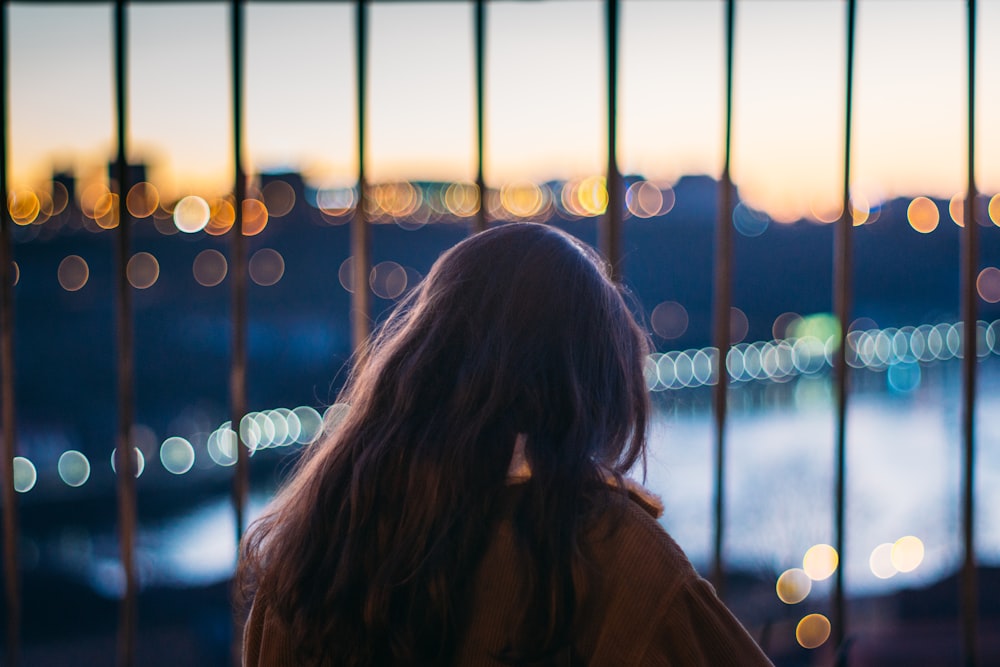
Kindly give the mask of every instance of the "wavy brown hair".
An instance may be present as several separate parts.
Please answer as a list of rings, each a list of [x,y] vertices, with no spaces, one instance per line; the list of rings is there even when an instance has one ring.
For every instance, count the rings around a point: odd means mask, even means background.
[[[604,483],[609,476],[619,477],[643,457],[649,404],[642,368],[648,342],[598,255],[574,237],[549,226],[522,223],[500,226],[468,238],[441,255],[423,282],[396,308],[359,358],[338,400],[351,406],[343,420],[306,454],[263,516],[251,526],[242,544],[238,578],[246,595],[265,595],[270,609],[286,623],[303,665],[441,664],[450,662],[462,633],[474,573],[487,545],[518,434],[523,434],[531,477],[520,489],[512,521],[517,544],[528,564],[523,615],[502,658],[512,663],[545,660],[571,646],[576,587],[573,576],[584,556],[579,538],[586,518],[614,488]]]

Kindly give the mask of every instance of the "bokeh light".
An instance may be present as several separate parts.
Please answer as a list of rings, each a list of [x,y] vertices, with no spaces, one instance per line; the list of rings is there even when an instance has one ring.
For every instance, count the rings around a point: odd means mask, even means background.
[[[449,212],[456,217],[467,218],[476,214],[479,208],[479,195],[478,188],[475,184],[458,182],[450,184],[445,192],[444,198],[444,202]]]
[[[672,189],[668,187],[662,190],[650,181],[637,181],[628,187],[625,197],[626,206],[633,215],[640,218],[648,218],[664,214],[670,211],[674,204],[674,194]]]
[[[69,194],[66,187],[63,183],[56,181],[52,181],[51,186],[50,198],[52,205],[52,210],[48,212],[50,216],[58,215],[65,210],[69,203]]]
[[[275,180],[266,184],[263,188],[261,194],[264,203],[270,215],[274,217],[282,217],[291,212],[294,207],[296,200],[295,193],[291,185],[282,180]]]
[[[891,554],[891,562],[896,569],[904,573],[913,571],[922,563],[925,551],[923,543],[920,539],[914,536],[904,536],[896,541],[892,547]]]
[[[976,287],[980,298],[989,303],[996,303],[1000,302],[1000,270],[996,267],[985,267],[979,274],[976,281]]]
[[[173,214],[160,207],[153,213],[153,226],[162,236],[172,236],[180,233],[173,220]]]
[[[221,236],[228,232],[232,227],[235,221],[235,210],[233,204],[227,198],[217,198],[212,200],[210,207],[210,217],[205,229],[206,233],[213,236]]]
[[[119,205],[119,197],[117,193],[105,192],[96,201],[93,212],[93,218],[99,227],[108,230],[116,228],[118,224]]]
[[[834,223],[840,220],[843,209],[839,203],[822,200],[815,200],[810,202],[809,209],[811,216],[818,222],[826,224]]]
[[[288,438],[289,430],[287,415],[290,411],[276,409],[261,413],[261,418],[266,420],[271,426],[270,442],[267,446],[278,447],[289,444]]]
[[[29,491],[34,487],[37,480],[37,472],[35,467],[29,459],[19,456],[14,456],[12,463],[12,467],[13,485],[16,492],[25,493]]]
[[[300,432],[296,442],[304,445],[311,444],[322,433],[323,423],[322,417],[314,408],[307,406],[300,406],[293,409],[292,412],[298,420],[300,425]]]
[[[748,318],[744,311],[737,307],[730,307],[730,343],[733,344],[739,343],[745,339],[749,330],[749,323]]]
[[[829,637],[831,629],[830,621],[823,614],[809,614],[800,620],[796,628],[796,639],[803,648],[809,649],[813,649],[817,648],[826,642]]]
[[[851,193],[851,202],[852,220],[853,226],[860,226],[870,221],[874,222],[876,218],[872,216],[871,206],[868,200],[863,195]]]
[[[241,419],[240,426],[240,438],[251,453],[255,452],[260,447],[266,447],[267,443],[263,443],[263,435],[261,427],[255,419],[257,413],[248,413]]]
[[[792,347],[792,362],[797,372],[806,374],[815,373],[822,369],[826,361],[824,343],[812,335],[796,339]]]
[[[228,421],[210,434],[207,440],[206,449],[210,457],[217,465],[225,467],[235,465],[237,458],[237,442],[236,433],[232,430],[230,422]]]
[[[770,223],[770,218],[764,212],[753,209],[741,202],[734,207],[732,216],[734,228],[745,237],[756,237],[762,235],[767,229]]]
[[[594,176],[583,179],[572,190],[572,207],[570,211],[576,213],[582,217],[590,217],[605,214],[608,202],[608,195],[605,177]]]
[[[802,318],[799,314],[792,312],[785,312],[776,317],[772,326],[772,334],[775,340],[779,340],[793,335],[798,323]]]
[[[270,411],[260,412],[252,413],[253,420],[256,425],[259,434],[258,438],[257,449],[261,449],[274,446],[279,430],[271,416]]]
[[[791,568],[782,573],[779,577],[776,584],[776,591],[777,595],[781,601],[787,604],[796,604],[802,601],[809,595],[812,585],[812,580],[802,569],[796,568]]]
[[[557,201],[559,210],[569,219],[574,219],[585,216],[586,212],[580,206],[577,201],[577,195],[580,185],[580,181],[571,180],[564,183],[560,189],[559,196]]]
[[[69,255],[61,261],[57,271],[57,275],[60,286],[65,290],[71,292],[80,290],[85,286],[89,278],[89,267],[86,261],[81,257],[77,255]]]
[[[252,280],[260,286],[271,286],[280,281],[284,274],[285,264],[283,257],[279,252],[271,248],[262,248],[253,254],[249,262],[249,273]]]
[[[369,281],[372,291],[382,299],[396,299],[406,290],[408,279],[405,269],[396,262],[384,261],[374,266],[370,273]]]
[[[141,450],[137,447],[132,447],[135,454],[134,469],[134,476],[137,478],[141,476],[144,471],[145,465],[145,458]],[[111,467],[113,472],[117,473],[117,447],[112,450],[110,461]]]
[[[189,195],[178,201],[173,210],[173,218],[176,228],[182,232],[189,233],[195,233],[204,229],[208,224],[212,213],[209,204],[202,198],[196,195]]]
[[[341,285],[347,292],[353,293],[354,289],[354,262],[353,257],[349,257],[340,264],[338,271],[338,278]]]
[[[41,203],[36,193],[31,190],[24,189],[22,190],[15,190],[8,195],[8,211],[13,222],[18,225],[23,226],[32,224],[37,218],[41,209]]]
[[[254,236],[259,234],[264,230],[267,225],[269,217],[269,213],[264,203],[256,199],[247,199],[243,201],[242,210],[242,228],[244,236]]]
[[[126,275],[129,282],[135,289],[147,289],[156,283],[160,273],[159,264],[155,257],[151,254],[147,252],[140,252],[133,255],[129,260],[126,267]]]
[[[354,188],[348,187],[342,187],[338,188],[325,188],[321,189],[316,192],[316,205],[324,215],[339,218],[344,216],[351,212],[354,208],[356,200],[356,194]]]
[[[350,405],[345,403],[334,403],[324,411],[323,420],[326,429],[330,432],[334,431],[348,414],[350,409]]]
[[[53,216],[54,205],[48,192],[41,190],[36,191],[31,191],[38,204],[37,213],[33,219],[34,224],[42,224],[48,221]],[[12,215],[12,221],[17,222]]]
[[[898,363],[892,363],[889,367],[886,374],[887,384],[891,390],[897,393],[904,394],[915,391],[921,385],[922,374],[919,363],[900,362]]]
[[[404,218],[411,215],[421,205],[422,195],[420,189],[407,182],[397,182],[395,183],[385,183],[372,186],[368,191],[370,199],[371,213],[373,217],[387,216],[394,219]]]
[[[694,364],[691,356],[685,352],[679,352],[673,360],[673,373],[674,381],[681,386],[691,386],[694,379]]]
[[[532,182],[517,182],[503,185],[500,190],[500,202],[506,212],[517,218],[534,218],[540,215],[549,202],[546,196],[547,191]]]
[[[664,356],[660,353],[655,352],[646,356],[643,361],[643,373],[648,391],[658,391],[665,388],[659,376],[658,365],[658,360]]]
[[[988,214],[990,219],[996,226],[1000,226],[1000,192],[992,196],[988,205]]]
[[[712,379],[714,365],[712,358],[705,350],[697,350],[691,357],[693,379],[699,384],[704,385],[709,383]]]
[[[661,337],[668,340],[679,338],[686,332],[689,322],[687,310],[680,303],[673,301],[665,301],[655,306],[650,316],[650,323],[655,333]]]
[[[258,412],[253,414],[254,421],[257,425],[260,435],[258,448],[263,448],[272,446],[278,433],[278,429],[268,410],[263,412]]]
[[[158,191],[153,184],[146,182],[139,182],[131,187],[126,198],[126,206],[131,216],[140,219],[151,216],[157,210],[160,200]]]
[[[159,456],[162,465],[169,472],[176,475],[186,474],[193,466],[195,461],[195,451],[189,440],[176,436],[165,439],[160,448]]]
[[[281,446],[287,446],[296,443],[301,435],[301,423],[297,415],[287,408],[278,408],[274,411],[279,412],[284,419],[287,429],[287,434],[283,442],[280,443]]]
[[[225,278],[228,270],[227,260],[221,252],[213,249],[205,249],[195,257],[192,268],[194,278],[201,286],[212,287],[219,285]]]
[[[837,551],[831,546],[827,544],[816,544],[808,549],[803,559],[803,569],[810,578],[815,581],[820,581],[829,578],[837,569],[839,562],[839,557]]]
[[[62,453],[58,460],[57,467],[58,473],[63,482],[69,486],[74,487],[79,487],[86,483],[90,476],[91,468],[89,461],[85,455],[78,451],[74,450],[69,450]]]
[[[815,313],[800,318],[794,321],[794,325],[787,332],[786,336],[800,338],[812,336],[824,342],[831,338],[839,337],[840,327],[838,318],[831,313]]]
[[[93,183],[82,190],[79,195],[79,204],[82,214],[91,219],[95,218],[96,210],[99,204],[110,192],[104,183]]]
[[[892,550],[894,545],[891,543],[883,543],[874,548],[869,558],[869,566],[872,573],[877,577],[881,579],[885,579],[890,578],[899,572],[892,561]]]
[[[937,206],[934,202],[926,197],[921,196],[913,199],[910,203],[907,209],[907,218],[912,228],[917,231],[924,234],[930,233],[936,229],[938,225],[940,216]]]
[[[964,227],[964,217],[965,197],[964,193],[957,193],[949,200],[949,213],[953,222],[960,227]]]

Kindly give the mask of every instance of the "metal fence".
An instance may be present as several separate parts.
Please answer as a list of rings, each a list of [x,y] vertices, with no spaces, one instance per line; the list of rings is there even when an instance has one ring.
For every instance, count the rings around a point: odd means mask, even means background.
[[[856,0],[845,0],[846,46],[842,211],[837,224],[833,299],[840,326],[840,343],[835,359],[835,485],[831,492],[835,509],[833,532],[837,553],[844,554],[848,391],[850,368],[847,357],[852,295],[852,262],[851,149]],[[14,492],[12,461],[17,450],[16,433],[11,215],[5,205],[0,220],[0,357],[2,388],[3,453],[0,467],[2,492],[7,633],[7,664],[18,664],[21,621],[17,496]],[[962,545],[961,600],[963,661],[967,665],[978,665],[978,614],[974,530],[976,354],[963,354],[961,435],[963,458],[961,488]],[[719,359],[726,359],[729,349],[732,261],[731,221],[733,208],[730,162],[732,140],[734,36],[739,2],[725,0],[725,110],[723,167],[720,185],[714,269],[714,340]],[[117,202],[117,281],[115,290],[118,394],[117,470],[132,470],[127,443],[134,419],[133,309],[126,267],[130,252],[130,215],[124,195]],[[605,45],[607,64],[607,211],[600,225],[600,247],[619,278],[621,266],[624,187],[617,161],[619,0],[606,0]],[[247,254],[241,206],[236,205],[235,222],[229,235],[232,272],[230,410],[233,424],[239,424],[247,411]],[[126,583],[121,606],[118,661],[122,665],[135,664],[137,585],[134,558],[136,492],[133,474],[117,475],[121,561]],[[244,166],[244,1],[230,2],[231,87],[234,174],[231,187],[236,203],[245,200],[248,174]],[[128,3],[118,0],[113,11],[116,150],[115,172],[119,194],[129,192],[127,54]],[[723,558],[726,520],[725,476],[728,373],[719,372],[713,390],[715,444],[713,580],[722,593],[726,565]],[[357,205],[350,223],[354,286],[351,311],[353,345],[360,345],[369,334],[371,301],[367,285],[371,262],[369,222],[364,205]],[[358,192],[367,190],[367,0],[356,0],[355,9]],[[976,0],[967,0],[967,179],[964,220],[975,220],[975,119]],[[480,193],[486,192],[483,169],[485,64],[488,6],[485,0],[474,0],[476,147],[476,184]],[[964,341],[977,340],[976,282],[978,258],[978,225],[966,223],[962,238],[961,283]],[[0,200],[8,201],[8,3],[3,0],[0,21],[3,51],[0,67]],[[836,568],[831,625],[839,663],[848,662],[843,568]],[[238,537],[245,527],[250,470],[246,447],[240,447],[233,476],[232,495]],[[486,206],[479,206],[471,230],[484,230],[488,224]]]

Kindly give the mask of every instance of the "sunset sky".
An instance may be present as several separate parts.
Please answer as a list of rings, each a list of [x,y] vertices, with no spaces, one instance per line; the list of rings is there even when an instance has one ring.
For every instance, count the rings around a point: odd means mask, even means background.
[[[845,9],[843,0],[780,1],[744,0],[737,5],[733,175],[747,201],[781,219],[828,213],[838,205],[842,169]],[[966,150],[966,4],[960,0],[860,0],[858,8],[853,156],[855,192],[873,202],[896,195],[950,196],[964,189]],[[598,0],[551,0],[533,3],[495,1],[488,5],[486,141],[486,178],[489,185],[601,174],[606,167],[604,3]],[[301,169],[314,184],[351,184],[356,174],[354,3],[248,3],[246,14],[246,150],[253,170]],[[370,6],[369,65],[369,175],[373,181],[401,179],[473,180],[475,163],[473,13],[472,3],[374,3]],[[724,3],[720,0],[623,0],[620,38],[619,163],[623,171],[669,183],[688,173],[720,174],[724,115]],[[155,3],[130,6],[130,156],[151,164],[150,178],[167,194],[219,194],[229,189],[231,150],[228,4],[222,3]],[[113,150],[111,5],[63,5],[13,3],[9,8],[10,164],[12,188],[38,185],[56,168],[74,168],[82,178],[99,173]],[[978,36],[977,168],[980,191],[991,194],[1000,190],[1000,124],[989,121],[1000,105],[1000,41],[986,38],[1000,33],[1000,0],[980,0]]]

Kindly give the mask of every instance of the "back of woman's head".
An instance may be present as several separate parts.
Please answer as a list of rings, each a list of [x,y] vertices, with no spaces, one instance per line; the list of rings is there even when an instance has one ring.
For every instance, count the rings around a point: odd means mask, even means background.
[[[589,247],[557,229],[534,224],[511,224],[476,235],[450,249],[438,260],[420,288],[374,342],[368,368],[361,368],[350,391],[354,400],[370,397],[393,409],[392,420],[404,420],[411,426],[443,419],[448,430],[472,428],[474,437],[486,431],[502,431],[505,437],[502,459],[509,460],[513,433],[528,435],[528,454],[533,464],[584,462],[610,469],[629,468],[640,454],[643,433],[630,434],[645,423],[646,390],[641,372],[645,341],[616,286],[607,279],[601,261]],[[473,455],[482,455],[484,443],[470,442]],[[438,433],[449,441],[451,433]]]
[[[533,566],[520,637],[512,637],[512,655],[544,654],[566,641],[572,617],[573,584],[569,569],[578,550],[577,529],[587,493],[609,475],[621,475],[643,455],[648,402],[642,367],[646,339],[595,253],[568,234],[539,224],[510,224],[472,236],[441,255],[421,285],[389,317],[353,370],[340,400],[351,405],[346,417],[308,456],[265,517],[252,528],[245,544],[241,576],[260,581],[295,631],[305,656],[337,663],[446,659],[454,648],[473,571],[485,545],[489,520],[504,489],[517,435],[522,434],[531,475],[514,526]]]

